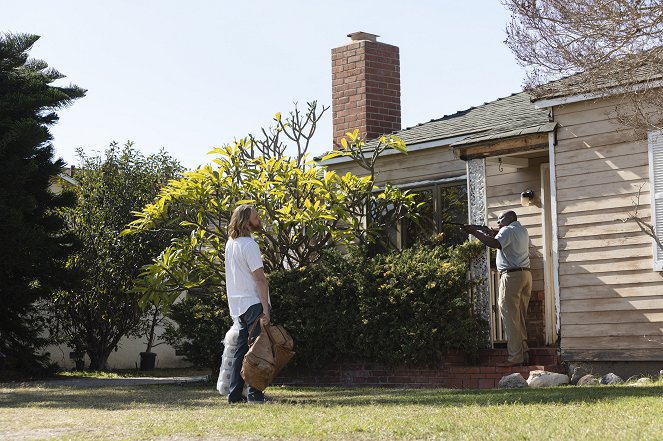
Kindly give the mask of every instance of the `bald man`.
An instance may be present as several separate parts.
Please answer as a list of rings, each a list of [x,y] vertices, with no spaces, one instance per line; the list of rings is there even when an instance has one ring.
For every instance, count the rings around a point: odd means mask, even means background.
[[[465,225],[461,228],[466,232],[473,235],[486,246],[497,249],[496,265],[499,273],[499,294],[498,305],[506,331],[507,341],[508,361],[499,365],[508,367],[520,365],[528,361],[527,331],[525,319],[531,294],[532,278],[530,271],[529,246],[529,236],[527,231],[517,220],[517,214],[513,211],[508,211],[501,214],[498,219],[499,231],[493,236],[472,225]]]

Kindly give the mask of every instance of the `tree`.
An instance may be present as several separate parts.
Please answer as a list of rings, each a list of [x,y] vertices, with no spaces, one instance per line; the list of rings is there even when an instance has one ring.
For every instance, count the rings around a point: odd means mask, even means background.
[[[618,118],[621,122],[642,132],[654,128],[660,128],[663,117],[663,93],[659,84],[663,77],[663,1],[655,0],[503,0],[503,4],[512,12],[512,19],[507,29],[506,43],[526,70],[528,76],[526,86],[535,96],[544,96],[548,91],[547,87],[540,87],[548,81],[571,75],[564,84],[572,88],[574,94],[617,95],[623,98],[623,110],[618,112]]]
[[[633,199],[632,203],[633,209],[627,213],[626,217],[619,219],[624,223],[629,222],[633,222],[637,224],[641,232],[652,238],[657,248],[663,251],[663,241],[657,236],[655,227],[639,214],[640,204],[640,199],[644,183],[639,188],[637,194]]]
[[[50,180],[61,172],[64,164],[61,159],[53,160],[54,152],[49,128],[59,120],[56,111],[71,104],[86,93],[78,86],[56,87],[50,84],[64,76],[47,65],[44,61],[28,58],[28,52],[39,37],[26,34],[0,34],[0,244],[0,353],[6,354],[7,367],[28,373],[46,362],[46,358],[37,356],[35,352],[47,342],[41,336],[43,324],[34,307],[36,300],[47,297],[54,289],[67,284],[67,275],[63,268],[74,240],[65,233],[63,219],[56,214],[56,209],[74,204],[70,194],[55,195],[49,191]]]
[[[88,354],[91,369],[105,369],[108,357],[124,335],[142,335],[140,326],[143,313],[139,307],[137,294],[133,290],[133,281],[145,264],[169,243],[172,235],[167,231],[154,231],[138,236],[120,236],[120,233],[133,218],[133,212],[152,202],[162,186],[183,171],[178,162],[163,151],[157,154],[145,157],[129,142],[122,148],[113,142],[103,157],[99,156],[89,157],[79,150],[82,165],[75,177],[81,185],[77,188],[78,206],[65,210],[67,223],[82,245],[69,259],[68,267],[79,275],[80,283],[76,287],[58,292],[54,300],[54,330],[56,335],[71,346]]]
[[[263,137],[249,136],[231,144],[212,150],[214,167],[209,165],[187,173],[179,180],[169,182],[156,202],[146,205],[123,234],[134,234],[163,230],[171,231],[176,237],[150,265],[146,266],[139,288],[144,293],[143,302],[173,301],[183,289],[202,287],[224,296],[225,283],[224,254],[227,237],[226,226],[235,207],[244,202],[253,203],[262,215],[266,233],[256,235],[264,255],[266,271],[302,267],[316,262],[326,248],[357,241],[366,243],[374,240],[385,225],[415,214],[415,204],[412,195],[389,186],[376,191],[374,174],[358,177],[349,173],[341,176],[318,165],[308,159],[307,151],[318,121],[326,109],[319,113],[314,101],[303,114],[297,108],[285,119],[278,112],[274,119],[275,127],[262,131]],[[368,168],[386,147],[405,151],[404,142],[394,137],[384,137],[376,141],[377,146],[370,150],[363,149],[363,142],[354,131],[344,141],[347,148],[330,156],[345,155],[363,159]],[[374,222],[366,219],[369,209],[390,215]],[[286,144],[285,139],[298,153],[292,157],[285,156]]]

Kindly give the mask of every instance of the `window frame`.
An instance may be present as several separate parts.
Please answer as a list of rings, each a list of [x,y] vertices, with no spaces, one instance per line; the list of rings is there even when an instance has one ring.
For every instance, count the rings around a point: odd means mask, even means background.
[[[657,130],[648,132],[648,146],[650,205],[651,213],[651,224],[653,227],[653,232],[659,241],[663,242],[663,130]],[[654,271],[663,271],[663,251],[658,246],[656,240],[652,239],[652,266]],[[657,223],[657,219],[661,221]]]
[[[452,181],[444,182],[429,183],[422,185],[409,187],[408,190],[412,192],[424,192],[422,191],[432,190],[433,211],[434,215],[433,225],[436,233],[442,232],[442,224],[441,189],[453,187],[464,187],[466,194],[468,190],[467,179],[457,179]],[[400,233],[399,240],[400,249],[406,248],[414,245],[416,241],[411,243],[408,239],[407,234],[408,228],[400,221],[399,226]],[[469,203],[465,198],[466,209],[469,214]],[[469,220],[465,219],[466,223]]]

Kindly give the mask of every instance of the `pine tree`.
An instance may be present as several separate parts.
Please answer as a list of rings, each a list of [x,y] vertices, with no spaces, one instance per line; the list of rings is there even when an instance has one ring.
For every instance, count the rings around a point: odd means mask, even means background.
[[[63,219],[56,213],[58,208],[73,204],[74,199],[70,194],[56,195],[49,191],[49,181],[62,171],[64,163],[61,159],[54,160],[54,152],[49,127],[58,121],[57,110],[65,107],[85,94],[85,90],[73,85],[66,87],[55,87],[50,84],[64,76],[42,61],[28,58],[28,52],[39,37],[27,34],[0,34],[0,350],[4,355],[6,367],[27,372],[44,366],[45,357],[35,354],[44,343],[40,315],[35,312],[35,303],[66,283],[66,273],[63,269],[72,244],[72,238],[65,232]]]

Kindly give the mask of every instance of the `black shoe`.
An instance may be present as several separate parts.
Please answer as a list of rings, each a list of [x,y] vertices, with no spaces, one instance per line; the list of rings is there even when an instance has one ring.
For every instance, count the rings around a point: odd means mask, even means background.
[[[270,403],[274,401],[272,397],[267,396],[263,396],[260,400],[260,398],[256,399],[248,399],[247,402],[249,404],[261,404]]]
[[[242,398],[237,400],[235,399],[230,399],[229,397],[228,402],[230,404],[239,404],[246,403],[247,401],[246,397],[242,397]]]

